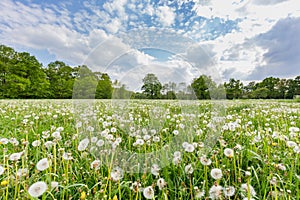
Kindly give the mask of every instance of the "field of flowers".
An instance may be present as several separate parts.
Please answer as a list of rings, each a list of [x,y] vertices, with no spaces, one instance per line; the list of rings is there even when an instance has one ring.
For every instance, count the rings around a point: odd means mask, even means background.
[[[274,100],[265,101],[255,100],[231,101],[161,101],[139,100],[128,101],[114,100],[81,101],[63,100],[6,100],[0,102],[0,199],[111,199],[243,199],[300,199],[300,131],[300,103]]]

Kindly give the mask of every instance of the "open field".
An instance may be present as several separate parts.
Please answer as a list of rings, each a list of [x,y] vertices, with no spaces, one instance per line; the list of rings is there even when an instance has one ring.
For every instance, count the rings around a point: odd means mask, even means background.
[[[217,199],[300,199],[300,131],[300,102],[270,100],[266,101],[254,100],[232,101],[164,101],[137,100],[129,101],[121,100],[107,101],[37,100],[6,100],[0,102],[0,199],[114,199]]]

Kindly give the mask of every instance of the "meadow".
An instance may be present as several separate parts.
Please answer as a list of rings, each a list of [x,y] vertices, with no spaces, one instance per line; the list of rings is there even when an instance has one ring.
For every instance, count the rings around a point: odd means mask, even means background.
[[[97,100],[93,101],[79,100],[2,100],[0,106],[0,199],[10,200],[15,199],[124,199],[245,199],[281,199],[296,200],[300,199],[300,137],[299,133],[300,123],[300,103],[291,101],[262,100],[208,101],[128,100]]]

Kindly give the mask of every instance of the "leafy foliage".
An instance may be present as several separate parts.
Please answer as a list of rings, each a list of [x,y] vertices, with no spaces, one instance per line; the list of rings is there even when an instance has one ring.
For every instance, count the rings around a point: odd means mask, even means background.
[[[43,67],[35,57],[25,52],[17,52],[12,48],[4,45],[0,45],[0,98],[21,99],[19,98],[34,99],[42,98],[55,99],[63,99],[78,98],[87,99],[91,98],[106,99],[129,99],[133,98],[140,99],[222,99],[226,98],[231,99],[291,99],[300,94],[300,75],[293,79],[281,79],[274,77],[268,77],[260,82],[250,82],[245,86],[240,80],[232,78],[227,82],[217,85],[211,77],[205,75],[201,75],[193,80],[190,85],[184,82],[178,83],[173,82],[161,83],[155,74],[146,74],[143,80],[142,92],[137,92],[129,91],[125,85],[115,80],[113,84],[107,73],[97,72],[93,72],[89,67],[84,65],[75,67],[70,66],[61,61],[56,61],[49,63],[47,67]]]

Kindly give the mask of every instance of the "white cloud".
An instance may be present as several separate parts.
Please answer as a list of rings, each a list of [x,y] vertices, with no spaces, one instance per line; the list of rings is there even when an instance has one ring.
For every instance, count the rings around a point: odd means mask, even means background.
[[[300,71],[299,65],[300,61],[300,41],[298,35],[300,35],[300,17],[296,18],[289,18],[279,21],[271,30],[266,33],[260,35],[253,39],[253,43],[261,48],[266,50],[262,57],[264,62],[257,66],[249,75],[248,79],[260,79],[269,76],[286,77],[290,77],[299,75]]]
[[[228,18],[234,20],[240,17],[241,14],[240,9],[242,9],[247,4],[249,0],[242,1],[238,2],[236,0],[216,1],[212,0],[208,1],[198,1],[194,0],[195,4],[193,8],[193,10],[199,15],[197,16],[202,16],[207,18],[218,17],[226,19]]]
[[[135,91],[140,91],[142,86],[142,80],[146,74],[151,73],[155,74],[158,78],[162,84],[171,81],[177,83],[183,82],[190,83],[195,75],[194,68],[186,61],[178,59],[175,59],[164,62],[156,61],[151,59],[150,62],[137,65],[131,63],[126,65],[122,65],[114,64],[109,68],[107,70],[108,73],[111,74],[113,79],[117,79],[128,87],[128,89]],[[125,57],[127,60],[131,60],[130,55],[126,55]]]
[[[278,21],[290,17],[300,17],[300,2],[297,0],[291,0],[287,1],[283,0],[274,0],[264,1],[248,0],[241,3],[237,3],[234,1],[225,1],[219,2],[215,1],[197,2],[194,9],[199,16],[203,16],[208,18],[213,17],[217,17],[234,20],[239,19],[240,21],[238,25],[239,30],[226,34],[208,42],[213,45],[213,51],[216,52],[216,56],[219,64],[219,70],[223,73],[223,77],[227,79],[231,77],[235,77],[243,79],[248,79],[249,75],[257,71],[257,66],[265,66],[261,78],[269,71],[273,69],[267,65],[266,56],[267,48],[257,45],[256,41],[258,36],[271,30]],[[252,76],[252,78],[258,78],[257,74]],[[278,44],[285,43],[282,41],[278,41]]]
[[[176,16],[176,15],[173,9],[167,6],[159,6],[157,9],[157,10],[156,14],[160,22],[163,26],[170,26],[174,23]]]
[[[263,0],[265,1],[259,0],[253,0],[253,3],[259,5],[272,5],[280,3],[287,1],[290,1],[288,0]]]
[[[116,19],[112,19],[111,22],[105,25],[106,31],[107,29],[110,33],[114,34],[117,33],[121,25],[121,21],[120,23],[119,19],[115,18]]]
[[[76,10],[71,10],[66,3],[52,4],[24,4],[20,2],[11,0],[0,0],[1,13],[0,28],[0,42],[15,47],[38,49],[46,49],[58,59],[77,65],[83,63],[100,70],[104,69],[124,54],[130,54],[128,62],[141,66],[148,66],[153,65],[157,68],[162,67],[162,63],[156,63],[152,57],[143,53],[137,49],[148,47],[160,49],[184,56],[187,62],[202,70],[211,65],[224,77],[237,76],[245,78],[251,73],[265,71],[261,74],[269,74],[269,65],[278,70],[280,65],[274,62],[274,50],[280,52],[279,58],[290,60],[288,56],[283,51],[289,52],[289,56],[298,62],[292,53],[298,51],[294,48],[283,49],[278,47],[289,44],[285,40],[289,40],[284,31],[278,31],[282,36],[272,36],[273,39],[280,38],[286,39],[276,41],[281,45],[275,46],[267,39],[258,36],[268,32],[281,20],[300,16],[300,0],[249,0],[239,1],[233,0],[217,1],[209,0],[201,1],[195,0],[194,10],[198,16],[191,16],[185,22],[186,15],[178,12],[175,7],[171,7],[172,2],[164,1],[159,4],[148,2],[139,3],[138,1],[128,0],[106,1],[103,5],[96,1],[86,1]],[[223,31],[226,27],[228,20],[237,20],[237,30],[222,36],[213,28],[208,29],[209,25],[214,23],[214,17],[219,17],[224,23]],[[178,69],[183,66],[176,59],[163,64],[169,67],[174,66]],[[175,20],[179,21],[186,28],[175,30]],[[178,9],[183,9],[188,0],[176,1],[179,5]],[[199,15],[209,19],[202,21],[198,20]],[[218,38],[210,41],[202,41],[209,37],[214,38]],[[267,46],[256,41],[270,42]],[[129,26],[140,29],[128,30]],[[189,38],[196,39],[196,43]],[[163,27],[157,29],[153,26]],[[298,41],[292,40],[296,45]],[[290,62],[288,66],[294,66]],[[292,30],[298,33],[296,29]]]

